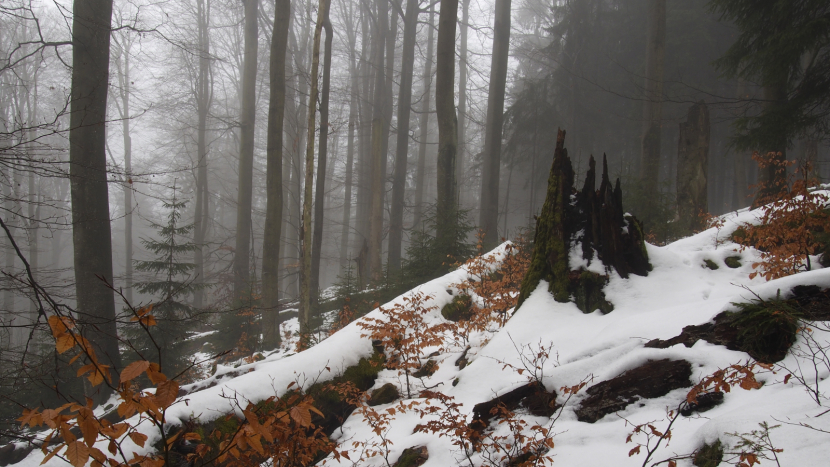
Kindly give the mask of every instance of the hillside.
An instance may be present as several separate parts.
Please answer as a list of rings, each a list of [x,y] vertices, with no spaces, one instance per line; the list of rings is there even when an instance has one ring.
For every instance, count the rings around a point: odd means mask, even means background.
[[[424,409],[427,401],[417,396],[425,385],[454,399],[467,423],[473,420],[473,407],[523,387],[536,375],[548,391],[556,391],[558,404],[568,402],[551,416],[533,416],[526,407],[515,407],[516,419],[526,420],[525,433],[534,432],[533,425],[549,428],[554,446],[548,453],[559,466],[642,466],[648,449],[654,447],[659,438],[652,435],[648,445],[629,457],[631,449],[648,441],[645,432],[634,433],[629,444],[625,441],[636,425],[651,423],[659,433],[665,433],[668,425],[667,410],[675,410],[695,383],[720,369],[750,361],[747,353],[697,339],[689,348],[682,343],[644,346],[655,338],[665,341],[681,334],[683,327],[711,322],[719,313],[737,309],[736,303],[789,297],[796,286],[830,287],[830,269],[819,269],[767,282],[760,278],[748,278],[758,254],[752,250],[742,251],[728,239],[738,225],[752,221],[759,213],[746,210],[725,216],[724,225],[662,247],[647,245],[653,270],[647,277],[633,276],[625,280],[612,272],[605,296],[616,308],[608,314],[580,312],[573,303],[555,302],[543,282],[502,327],[491,323],[488,330],[471,333],[463,370],[455,364],[466,348],[446,333],[444,343],[422,349],[422,363],[432,354],[439,370],[422,380],[412,379],[414,400]],[[778,426],[768,432],[781,466],[824,465],[830,424],[823,408],[786,369],[802,368],[807,383],[821,391],[829,370],[825,356],[815,373],[810,360],[792,351],[769,371],[757,366],[752,370],[762,387],[745,390],[736,385],[724,395],[722,403],[707,411],[678,417],[671,426],[671,441],[662,440],[647,465],[678,456],[677,465],[693,465],[683,456],[719,439],[727,447],[724,459],[737,463],[738,437],[729,434],[747,434],[760,429],[760,423]],[[296,354],[274,353],[263,361],[234,368],[220,366],[210,379],[182,388],[183,397],[167,411],[167,423],[174,426],[193,419],[203,424],[234,410],[241,415],[240,404],[283,394],[292,381],[304,387],[335,377],[373,353],[372,343],[358,320],[310,349]],[[424,445],[429,453],[425,466],[470,465],[451,437],[430,433],[412,433],[415,426],[429,421],[414,408],[402,413],[396,409],[380,432],[389,442],[388,451],[377,445],[381,439],[356,411],[331,435],[352,460],[327,458],[326,465],[386,465],[383,456],[361,459],[358,451],[373,447],[394,465],[405,448]],[[596,385],[647,364],[664,360],[689,362],[689,382],[656,397],[623,396],[634,402],[607,414],[582,410]],[[434,307],[424,316],[427,324],[447,323],[440,311],[458,292],[454,286],[471,275],[464,267],[420,286],[381,307],[389,309],[419,294],[429,297],[423,307]],[[405,394],[405,378],[393,369],[380,371],[373,389],[390,382]],[[495,417],[483,432],[492,439],[510,435],[509,424],[499,424]],[[18,465],[33,466],[41,464],[44,455],[36,450]],[[812,335],[827,348],[829,334],[814,325]],[[655,373],[638,376],[649,385],[667,383]],[[569,399],[560,388],[578,385],[584,381],[588,384]],[[158,436],[148,423],[139,428],[150,437],[148,448]],[[496,260],[504,256],[507,243],[490,253]],[[471,455],[474,465],[488,465],[480,453]],[[125,451],[148,452],[126,440]],[[399,403],[395,402],[374,407],[379,413]],[[532,357],[541,349],[549,352],[549,359]],[[365,318],[384,319],[381,311],[375,310]],[[645,369],[648,374],[666,366],[658,364]],[[806,348],[803,335],[793,348]],[[776,460],[759,459],[762,465],[776,465]],[[825,432],[799,426],[803,422]],[[52,458],[47,465],[64,464]],[[353,450],[354,442],[368,443]],[[517,371],[530,363],[531,371]],[[503,447],[513,441],[501,440]]]

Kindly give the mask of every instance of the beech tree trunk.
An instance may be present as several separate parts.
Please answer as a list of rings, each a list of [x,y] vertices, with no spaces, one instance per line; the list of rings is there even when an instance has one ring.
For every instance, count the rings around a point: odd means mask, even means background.
[[[485,249],[490,249],[499,243],[498,226],[498,208],[500,165],[502,142],[505,87],[506,83],[511,17],[511,0],[496,0],[493,51],[491,62],[491,78],[488,96],[488,106],[486,119],[480,204],[480,227],[484,234],[484,241]]]
[[[370,224],[368,240],[368,251],[369,275],[373,281],[379,280],[382,273],[381,254],[382,244],[383,202],[383,195],[385,172],[384,136],[386,135],[384,125],[384,112],[386,105],[385,100],[387,96],[384,63],[386,39],[388,32],[388,25],[389,9],[388,0],[377,0],[377,23],[375,57],[373,61],[376,67],[375,76],[375,91],[373,103],[372,121],[370,193]]]
[[[253,163],[256,97],[255,93],[256,81],[258,41],[258,0],[243,0],[245,11],[244,40],[244,51],[241,93],[239,174],[237,206],[236,239],[233,268],[234,278],[234,299],[247,301],[251,300],[250,268],[249,263],[250,257]]]
[[[290,21],[290,0],[276,0],[270,56],[270,90],[266,157],[266,207],[263,243],[262,276],[262,323],[263,345],[269,347],[277,347],[280,341],[279,296],[279,267],[281,232],[283,213],[283,138],[286,92],[286,54]]]
[[[194,307],[201,308],[204,303],[204,291],[203,287],[205,276],[203,247],[205,243],[209,219],[208,186],[208,173],[207,120],[212,100],[212,82],[210,76],[210,2],[206,0],[197,0],[197,25],[199,45],[199,67],[198,80],[196,84],[196,100],[198,120],[197,127],[197,158],[194,216],[194,283],[196,287],[194,291]],[[131,212],[128,219],[132,225]]]
[[[397,127],[398,127],[390,217],[388,255],[387,266],[390,274],[400,271],[402,252],[403,221],[409,139],[411,111],[412,85],[414,66],[414,56],[417,27],[418,7],[418,0],[407,0],[404,22],[402,65],[398,103]]]
[[[641,144],[640,171],[641,186],[644,191],[644,209],[646,216],[650,216],[654,208],[654,202],[657,198],[660,162],[663,83],[666,29],[666,0],[648,0],[648,30],[646,54],[645,100],[643,106],[643,130]]]
[[[329,0],[320,0],[313,41],[312,53],[311,86],[308,103],[308,114],[305,165],[305,173],[303,202],[302,227],[300,293],[300,307],[299,314],[301,339],[306,342],[310,334],[309,322],[311,309],[311,251],[312,246],[311,227],[312,190],[314,169],[314,142],[316,111],[316,104],[318,96],[318,87],[317,82],[319,65],[320,40],[324,21],[327,15]]]
[[[340,271],[342,275],[348,269],[351,258],[349,251],[350,226],[352,201],[355,133],[359,115],[358,103],[359,95],[359,77],[356,60],[356,45],[357,31],[351,15],[354,11],[350,9],[345,19],[346,31],[349,43],[350,83],[350,93],[347,150],[345,169],[345,187],[340,246]]]
[[[701,101],[690,108],[688,112],[687,122],[680,123],[678,153],[678,161],[676,178],[678,223],[683,230],[690,233],[705,227],[704,219],[701,214],[708,212],[708,189],[707,180],[708,176],[710,129],[709,112],[705,103]]]
[[[427,147],[429,135],[429,124],[431,93],[432,67],[434,48],[433,42],[434,36],[434,17],[435,13],[434,6],[430,4],[428,28],[427,50],[422,80],[424,87],[421,103],[421,108],[419,120],[419,146],[415,182],[415,203],[413,219],[413,228],[418,228],[421,223],[423,213]]]
[[[76,0],[73,7],[72,52],[73,64],[72,73],[69,142],[75,280],[78,317],[86,338],[91,342],[100,363],[110,366],[111,371],[120,372],[121,366],[115,318],[115,306],[113,293],[99,277],[113,284],[110,217],[109,212],[105,144],[105,128],[109,71],[112,0]],[[99,403],[105,400],[109,392],[104,384],[94,388],[93,399]]]
[[[462,0],[462,18],[460,24],[459,82],[458,85],[458,93],[459,97],[458,106],[458,153],[456,162],[457,200],[459,206],[463,206],[462,196],[465,190],[463,188],[465,178],[464,175],[466,151],[467,89],[468,84],[467,73],[468,37],[469,8],[470,0]]]
[[[438,35],[436,49],[437,54],[436,73],[436,107],[439,135],[439,142],[437,162],[436,241],[436,246],[439,250],[439,255],[450,254],[455,241],[457,221],[457,211],[455,169],[458,137],[454,95],[455,43],[458,7],[458,0],[441,0]]]
[[[311,302],[313,306],[317,305],[319,293],[319,281],[324,219],[325,182],[327,173],[327,159],[329,116],[329,101],[331,70],[333,35],[331,23],[329,17],[329,11],[327,7],[325,16],[323,20],[323,27],[326,32],[325,48],[323,68],[323,79],[320,106],[320,124],[317,181],[315,189],[314,214],[314,223],[312,241],[310,288]]]

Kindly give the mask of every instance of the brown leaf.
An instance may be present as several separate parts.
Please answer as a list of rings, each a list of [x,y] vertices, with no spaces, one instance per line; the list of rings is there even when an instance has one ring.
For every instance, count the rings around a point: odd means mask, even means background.
[[[179,388],[179,384],[173,380],[168,380],[161,383],[157,386],[155,397],[156,404],[162,409],[169,407],[177,399]]]
[[[299,406],[295,406],[290,409],[290,415],[293,420],[299,424],[304,427],[309,427],[311,424],[311,416],[308,408]]]
[[[637,446],[635,447],[629,451],[628,456],[630,457],[640,452],[640,446]]]
[[[127,382],[137,377],[149,368],[150,363],[147,361],[137,361],[128,365],[122,372],[120,376],[120,382],[122,383]]]
[[[144,445],[148,438],[147,436],[141,433],[133,431],[133,432],[129,433],[129,436],[132,441],[136,444],[141,447],[144,447]]]
[[[59,354],[61,354],[73,348],[76,344],[74,337],[70,334],[62,334],[56,338],[56,349]]]
[[[68,444],[66,450],[65,455],[73,467],[84,467],[89,458],[90,453],[88,447],[82,442],[78,441],[75,441]]]

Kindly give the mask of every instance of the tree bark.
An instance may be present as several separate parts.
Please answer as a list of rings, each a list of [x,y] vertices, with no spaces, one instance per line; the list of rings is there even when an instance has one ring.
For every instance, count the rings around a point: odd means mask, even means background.
[[[112,0],[75,0],[73,8],[73,26],[72,30],[73,52],[69,138],[70,173],[74,254],[77,306],[80,313],[79,320],[86,338],[91,342],[100,363],[110,366],[111,371],[120,372],[121,364],[115,319],[115,306],[113,293],[100,279],[113,283],[110,217],[109,212],[105,145],[105,127],[109,70]],[[93,399],[99,403],[107,398],[109,391],[102,385],[95,388]]]
[[[257,56],[258,44],[258,0],[243,0],[245,11],[244,40],[244,51],[241,96],[239,174],[237,205],[236,242],[233,267],[234,283],[234,299],[246,301],[251,299],[250,269],[249,263],[250,257],[253,163],[255,121]]]
[[[347,17],[345,21],[349,43],[350,82],[351,86],[350,96],[346,162],[345,167],[345,188],[341,231],[340,254],[340,271],[343,275],[348,268],[351,257],[349,253],[349,246],[351,211],[352,202],[355,132],[359,116],[358,108],[359,90],[359,78],[356,60],[356,44],[357,32],[351,17]],[[350,10],[346,15],[350,15],[354,10]]]
[[[708,189],[707,180],[708,176],[710,131],[709,110],[703,101],[690,107],[686,123],[680,123],[679,136],[677,176],[676,174],[678,223],[683,230],[690,233],[705,227],[703,218],[701,214],[708,212]]]
[[[456,162],[457,200],[459,206],[463,205],[462,199],[464,192],[464,178],[466,150],[467,92],[468,81],[467,74],[468,65],[467,61],[468,49],[468,37],[469,8],[470,0],[462,0],[462,18],[460,25],[459,79],[458,88],[458,93],[459,97],[458,106],[458,153]]]
[[[194,307],[201,308],[204,304],[204,291],[203,286],[205,282],[204,255],[203,249],[205,242],[209,217],[208,204],[208,180],[207,159],[208,155],[207,138],[207,120],[212,99],[212,84],[210,76],[210,2],[205,0],[197,0],[197,17],[199,48],[199,65],[198,80],[196,84],[197,125],[197,148],[196,191],[194,211],[194,286]]]
[[[419,120],[419,146],[415,182],[415,205],[413,219],[413,228],[418,228],[421,223],[423,213],[426,164],[426,156],[429,134],[429,124],[431,93],[432,67],[434,48],[433,42],[434,36],[434,17],[435,13],[434,6],[430,5],[428,28],[427,50],[422,80],[424,88],[421,103],[421,108]]]
[[[326,14],[323,20],[323,27],[326,32],[325,49],[323,65],[323,79],[320,106],[320,125],[317,180],[315,189],[314,214],[314,223],[312,239],[310,289],[311,304],[316,307],[319,295],[319,283],[321,255],[323,235],[324,217],[325,182],[327,173],[327,160],[329,115],[329,101],[333,36],[332,27],[329,17],[329,8],[326,8]]]
[[[283,175],[282,171],[283,157],[283,138],[286,92],[286,54],[290,21],[290,0],[277,0],[276,4],[270,54],[270,91],[266,156],[266,210],[263,243],[262,278],[262,329],[264,346],[275,347],[279,345],[280,339],[279,324],[279,267],[281,232],[283,213]]]
[[[648,0],[648,34],[646,54],[645,100],[643,106],[643,130],[641,144],[640,171],[641,186],[644,191],[644,209],[646,216],[650,216],[654,207],[654,202],[657,198],[660,158],[664,63],[666,34],[666,0]]]
[[[318,87],[317,82],[319,66],[320,39],[324,21],[327,15],[329,0],[320,0],[313,41],[311,77],[311,87],[308,103],[307,141],[305,163],[305,172],[302,221],[301,265],[300,290],[300,308],[299,313],[301,338],[306,344],[311,331],[309,323],[311,308],[311,250],[312,244],[311,233],[311,225],[312,191],[314,168],[314,143],[316,108],[316,104],[318,97]]]
[[[401,266],[403,227],[404,200],[405,194],[411,111],[412,87],[415,44],[417,28],[418,0],[407,0],[404,22],[402,65],[398,103],[398,113],[397,122],[398,130],[392,192],[392,199],[390,216],[388,255],[387,266],[390,274],[398,272]]]
[[[787,171],[779,171],[780,166],[786,159],[787,136],[783,131],[771,137],[771,146],[763,149],[774,154],[773,163],[764,168],[759,168],[758,181],[760,188],[757,192],[753,205],[757,206],[770,201],[770,197],[777,196],[781,188],[786,183]],[[766,84],[763,88],[763,96],[765,103],[765,113],[775,113],[781,107],[786,105],[788,97],[786,79]]]
[[[372,118],[374,99],[373,70],[377,70],[374,64],[378,40],[370,40],[371,35],[377,32],[370,19],[373,15],[369,8],[369,2],[361,2],[362,10],[361,32],[363,37],[361,59],[362,93],[359,102],[359,118],[360,122],[359,141],[359,154],[357,166],[357,183],[355,235],[353,251],[358,252],[356,257],[358,281],[360,287],[365,285],[369,277],[369,264],[364,251],[368,251],[368,238],[370,229],[371,189],[371,164]]]
[[[505,87],[506,83],[511,15],[511,0],[497,0],[496,5],[493,50],[491,65],[491,78],[488,96],[488,107],[486,120],[480,204],[480,227],[484,234],[484,241],[485,249],[492,248],[499,243],[498,227],[498,209],[500,162],[502,143]]]
[[[436,243],[440,257],[450,253],[455,241],[457,221],[456,217],[457,211],[455,169],[457,150],[457,117],[454,104],[454,88],[455,42],[458,6],[458,0],[442,0],[439,15],[439,25],[436,49],[437,54],[436,73],[436,107],[439,136],[439,144],[437,162]]]
[[[384,61],[389,12],[388,0],[377,0],[377,24],[375,54],[374,63],[376,67],[375,82],[375,93],[373,103],[372,121],[370,193],[370,223],[368,243],[369,276],[375,281],[379,280],[382,273],[381,257],[382,241],[383,208],[382,204],[385,174],[384,167],[384,160],[386,156],[384,152],[384,112],[386,105],[385,100],[387,96]]]

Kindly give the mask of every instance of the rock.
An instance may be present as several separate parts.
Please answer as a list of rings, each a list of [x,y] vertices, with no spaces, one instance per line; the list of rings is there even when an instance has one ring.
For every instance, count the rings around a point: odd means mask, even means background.
[[[672,390],[691,386],[691,364],[684,360],[664,360],[650,361],[641,366],[626,372],[610,380],[601,382],[586,390],[588,397],[583,400],[579,408],[575,411],[579,420],[584,422],[593,423],[605,416],[623,409],[637,400],[643,398],[654,398],[663,396]]]
[[[725,257],[724,262],[727,266],[728,267],[733,269],[740,268],[742,265],[740,256],[730,256],[726,258]]]
[[[720,391],[716,391],[714,392],[701,394],[697,396],[697,402],[684,404],[684,405],[680,410],[681,415],[688,417],[694,413],[698,413],[707,411],[721,404],[724,399],[724,393]]]
[[[432,376],[438,368],[438,364],[433,360],[428,360],[424,365],[412,374],[415,378],[422,378]]]
[[[406,448],[393,466],[394,467],[414,467],[423,465],[429,458],[429,454],[426,446],[416,446],[414,447]]]
[[[469,362],[467,358],[467,354],[471,347],[467,346],[460,357],[455,361],[455,366],[456,366],[460,369],[462,369],[466,367],[466,366]]]
[[[449,321],[457,322],[463,320],[469,320],[472,316],[472,301],[470,295],[461,294],[454,296],[451,302],[444,306],[441,311],[442,316]]]
[[[719,269],[719,266],[715,262],[710,259],[705,259],[704,262],[705,267],[706,267],[711,270],[715,270]]]
[[[367,403],[370,406],[374,406],[391,403],[398,399],[400,396],[398,389],[393,383],[387,383],[379,388],[373,390]]]
[[[33,447],[19,448],[14,444],[7,444],[7,445],[0,447],[0,466],[8,466],[22,461],[33,449]]]
[[[503,404],[509,411],[514,411],[520,407],[525,407],[532,415],[551,417],[558,408],[556,404],[556,392],[547,392],[544,387],[534,383],[529,383],[491,400],[477,404],[473,407],[473,421],[470,426],[478,431],[483,431],[489,424],[494,415],[493,411],[499,404]]]

